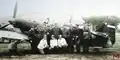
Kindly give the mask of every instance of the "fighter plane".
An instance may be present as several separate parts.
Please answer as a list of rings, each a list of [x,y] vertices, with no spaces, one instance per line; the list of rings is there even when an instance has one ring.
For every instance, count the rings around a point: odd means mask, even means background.
[[[40,39],[38,40],[36,36],[32,36],[32,38],[29,34],[29,30],[30,32],[31,28],[33,28],[37,26],[37,27],[41,28],[41,26],[47,26],[45,25],[49,24],[49,18],[45,18],[44,21],[32,20],[25,19],[21,18],[17,19],[19,18],[16,18],[17,10],[17,5],[18,7],[17,3],[18,2],[16,2],[13,15],[13,20],[12,20],[7,21],[9,22],[8,26],[10,24],[11,25],[15,28],[16,28],[20,29],[21,33],[26,36],[23,37],[26,37],[27,35],[28,39],[32,42],[30,42],[32,47],[32,50],[36,51],[37,49],[37,44],[39,43]],[[6,25],[0,28],[3,29],[5,26],[6,28]]]
[[[97,27],[95,31],[90,31],[91,35],[91,39],[89,44],[90,44],[88,47],[84,47],[87,48],[90,46],[95,47],[97,46],[98,47],[108,48],[113,46],[112,45],[114,45],[115,41],[115,27],[109,24],[106,25],[102,24],[100,25],[99,26],[98,29]],[[19,28],[21,32],[27,36],[29,36],[29,35],[25,33],[31,30],[30,29],[34,27],[39,25],[43,26],[44,25],[49,24],[49,18],[45,19],[47,20],[43,22],[41,21],[43,23],[40,23],[36,20],[30,20],[20,19],[16,19],[17,7],[17,3],[16,3],[13,15],[14,20],[9,20],[9,21],[10,25],[11,25],[15,28]],[[36,47],[39,42],[40,41],[38,41],[34,39],[32,39],[32,43],[34,46],[33,47],[34,51],[37,47]],[[106,27],[104,27],[105,26],[106,26],[108,27],[107,30],[109,31],[105,31],[104,29],[101,29]],[[2,29],[8,25],[9,25],[9,24],[5,24],[7,25],[0,27],[0,29]],[[112,46],[108,46],[108,41],[111,41],[111,44],[110,45]],[[103,25],[103,26],[100,26]]]
[[[90,32],[91,39],[90,37],[89,46],[93,47],[95,51],[99,52],[99,48],[110,48],[114,45],[116,40],[115,37],[115,26],[110,24],[106,22],[105,22],[101,23],[101,24],[97,26],[96,30],[94,31],[90,30],[92,31],[88,31]],[[86,47],[84,48],[88,48],[90,47]]]
[[[46,18],[44,22],[41,21],[40,23],[40,21],[36,20],[27,20],[23,18],[16,18],[18,5],[16,1],[15,7],[13,12],[13,16],[12,19],[7,20],[7,22],[4,22],[0,24],[0,30],[8,30],[13,29],[13,30],[17,28],[19,28],[22,34],[23,33],[26,31],[29,31],[31,27],[32,28],[33,26],[42,25],[41,22],[46,24],[48,24],[49,20],[49,18]],[[12,28],[11,28],[7,26],[12,26]],[[2,22],[2,21],[1,20],[1,22]],[[7,29],[7,27],[8,27],[8,28]]]
[[[0,38],[4,39],[2,38],[10,40],[12,39],[15,40],[29,40],[28,36],[24,34],[22,34],[20,30],[12,26],[9,22],[9,20],[3,21],[2,19],[1,21],[0,24],[1,22],[0,27]],[[16,2],[13,14],[13,19],[15,19],[17,10],[17,2]]]

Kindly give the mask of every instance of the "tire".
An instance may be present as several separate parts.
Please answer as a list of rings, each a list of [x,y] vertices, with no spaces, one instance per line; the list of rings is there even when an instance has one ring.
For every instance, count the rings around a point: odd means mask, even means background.
[[[83,46],[83,53],[88,53],[89,51],[89,47],[88,46],[86,47]]]
[[[92,50],[96,52],[97,53],[101,51],[97,48],[95,48]]]

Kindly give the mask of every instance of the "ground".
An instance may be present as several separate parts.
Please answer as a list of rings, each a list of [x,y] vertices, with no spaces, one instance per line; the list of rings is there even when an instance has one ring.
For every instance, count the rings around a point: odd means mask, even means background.
[[[8,59],[15,60],[113,60],[113,59],[112,55],[102,54],[103,55],[95,54],[58,54],[44,55],[40,55],[36,54],[38,55],[32,55],[18,56],[13,56],[12,58],[6,57],[2,57],[1,60],[10,60]]]
[[[112,47],[114,48],[104,49],[99,49],[102,51],[98,53],[92,52],[86,54],[80,53],[82,54],[74,54],[76,53],[72,54],[49,54],[45,55],[35,54],[27,54],[19,56],[10,56],[12,57],[6,56],[0,56],[0,60],[120,60],[120,39],[119,35],[120,37],[120,33],[116,33],[116,42],[114,46]],[[119,55],[118,59],[116,55],[117,54]],[[114,57],[117,59],[112,58]]]

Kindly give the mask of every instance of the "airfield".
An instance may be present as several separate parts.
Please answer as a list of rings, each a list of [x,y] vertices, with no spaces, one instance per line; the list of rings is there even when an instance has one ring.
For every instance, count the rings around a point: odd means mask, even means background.
[[[48,54],[44,55],[36,54],[31,54],[30,52],[28,53],[29,52],[25,52],[30,50],[30,47],[31,49],[30,44],[26,43],[24,43],[17,45],[20,47],[18,48],[20,53],[25,53],[25,54],[18,56],[13,56],[9,57],[8,55],[4,55],[8,53],[7,46],[7,44],[0,44],[0,52],[1,56],[0,54],[0,60],[114,60],[113,55],[115,54],[119,54],[120,55],[120,33],[116,33],[116,42],[114,46],[112,47],[114,48],[104,49],[100,49],[100,52],[99,53],[93,52],[91,52],[86,54],[80,53],[82,54],[74,54],[76,53],[70,54],[67,53],[63,54]],[[24,52],[21,50],[23,50],[27,50]],[[119,57],[118,59],[120,59],[120,56]]]

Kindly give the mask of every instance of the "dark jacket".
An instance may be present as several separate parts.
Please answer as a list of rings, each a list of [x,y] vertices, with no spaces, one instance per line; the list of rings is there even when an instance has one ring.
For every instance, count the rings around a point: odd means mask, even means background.
[[[62,35],[62,31],[59,27],[56,27],[52,28],[50,33],[51,35],[55,35],[55,38],[58,39],[60,34],[61,35]]]
[[[83,37],[83,30],[78,28],[73,28],[69,30],[69,34],[70,36],[74,36]]]

